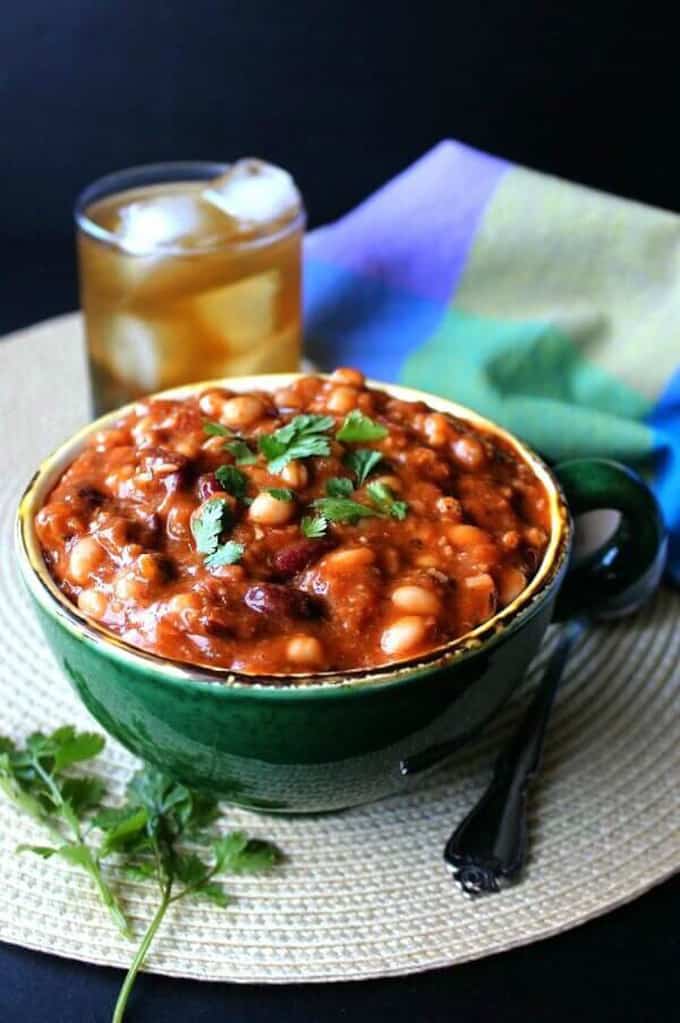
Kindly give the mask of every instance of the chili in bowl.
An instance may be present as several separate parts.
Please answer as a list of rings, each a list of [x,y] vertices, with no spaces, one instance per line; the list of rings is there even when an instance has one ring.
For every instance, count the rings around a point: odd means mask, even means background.
[[[191,783],[216,790],[245,805],[287,811],[330,810],[381,796],[404,786],[397,767],[402,758],[438,742],[471,735],[510,694],[539,645],[566,569],[572,529],[561,490],[547,467],[517,439],[468,410],[409,389],[366,382],[357,369],[339,369],[329,376],[278,375],[193,385],[136,403],[85,428],[42,466],[24,496],[17,523],[20,564],[49,641],[86,705],[104,726],[135,752]]]

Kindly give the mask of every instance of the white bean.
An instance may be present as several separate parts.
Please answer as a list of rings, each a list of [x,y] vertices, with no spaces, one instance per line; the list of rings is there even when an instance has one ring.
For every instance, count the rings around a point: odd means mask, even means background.
[[[499,599],[501,606],[505,606],[511,603],[524,589],[526,585],[526,578],[524,574],[520,569],[511,566],[503,569],[499,587]]]
[[[400,610],[405,612],[409,615],[437,615],[440,610],[440,601],[436,594],[427,588],[416,585],[403,585],[395,589],[391,596],[392,603]]]
[[[413,649],[422,643],[427,633],[427,623],[422,616],[409,615],[398,619],[382,632],[380,644],[383,652],[390,656],[399,656]]]
[[[286,648],[287,659],[294,664],[306,667],[318,667],[323,663],[324,657],[324,652],[323,647],[319,640],[313,636],[301,634],[293,637],[289,639]]]
[[[69,561],[69,574],[72,580],[78,584],[83,585],[88,581],[91,575],[105,559],[105,553],[103,549],[94,537],[87,536],[77,541],[70,552]]]
[[[364,374],[355,368],[347,367],[337,367],[331,375],[331,379],[341,384],[356,388],[363,388],[365,381]]]
[[[326,404],[329,411],[341,414],[346,413],[356,408],[358,393],[354,388],[346,386],[340,386],[334,388],[327,399]]]
[[[231,427],[247,427],[258,421],[264,413],[265,409],[262,400],[254,395],[240,395],[229,399],[225,402],[220,415],[220,421],[224,424]]]
[[[338,549],[325,557],[323,561],[324,568],[329,568],[333,571],[348,572],[374,563],[375,559],[375,554],[369,547],[351,547]]]
[[[255,497],[249,509],[249,516],[251,520],[262,525],[268,525],[272,526],[285,524],[292,518],[295,512],[295,501],[279,500],[266,492],[262,492]]]
[[[104,594],[99,591],[92,589],[83,589],[78,597],[78,606],[81,611],[88,616],[98,620],[103,618],[108,608],[108,602]]]
[[[291,460],[281,471],[280,476],[290,487],[297,488],[304,487],[308,481],[308,473],[307,469],[303,463],[296,460]]]

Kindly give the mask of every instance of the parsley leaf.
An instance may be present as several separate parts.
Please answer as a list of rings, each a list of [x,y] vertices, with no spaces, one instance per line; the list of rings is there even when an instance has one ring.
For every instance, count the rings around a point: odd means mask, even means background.
[[[207,567],[214,568],[234,564],[240,561],[245,551],[244,545],[230,539],[227,543],[217,547],[217,549],[204,560]]]
[[[276,431],[274,435],[283,442],[287,443],[303,434],[307,435],[328,432],[334,426],[334,419],[330,416],[323,416],[316,414],[304,413],[296,416],[287,424]]]
[[[237,499],[243,501],[246,496],[248,481],[248,477],[241,470],[230,465],[223,465],[215,470],[215,476],[225,491]]]
[[[278,849],[268,843],[252,840],[240,831],[220,836],[204,833],[204,824],[215,819],[218,807],[215,801],[164,775],[156,767],[147,766],[131,779],[127,787],[127,799],[114,826],[120,834],[121,822],[126,820],[129,831],[124,847],[124,869],[127,875],[156,881],[161,901],[121,989],[113,1020],[121,1022],[133,982],[142,964],[151,940],[169,905],[189,896],[207,899],[220,906],[226,906],[231,900],[216,876],[221,872],[240,873],[268,870],[283,859]],[[178,846],[187,837],[191,837],[195,848],[188,852]],[[139,829],[135,826],[143,819],[145,824]]]
[[[337,440],[345,442],[362,442],[380,440],[388,436],[388,430],[357,409],[355,409],[347,414],[342,425],[336,434]]]
[[[379,512],[368,506],[347,498],[339,497],[326,497],[317,499],[312,502],[313,507],[317,508],[322,516],[329,521],[356,524],[360,518],[378,516]]]
[[[226,526],[226,521],[230,513],[229,505],[224,498],[212,498],[203,505],[200,514],[194,515],[191,520],[191,530],[195,540],[197,550],[201,553],[208,555],[213,554],[218,545],[220,535]]]
[[[203,425],[203,429],[206,434],[210,436],[220,436],[225,438],[229,438],[233,437],[233,432],[229,429],[218,422],[210,421],[206,421]]]
[[[277,500],[290,502],[295,500],[295,494],[293,490],[289,488],[268,488],[267,493],[268,493]]]
[[[109,856],[115,856],[116,873],[146,884],[152,881],[158,887],[159,901],[154,917],[146,930],[122,985],[112,1019],[116,1023],[122,1023],[130,992],[156,932],[169,906],[187,897],[204,898],[222,907],[231,901],[217,875],[254,873],[269,870],[283,859],[277,847],[237,831],[221,835],[210,828],[220,813],[214,798],[192,790],[148,765],[129,779],[123,804],[116,807],[102,807],[103,783],[92,776],[62,776],[62,769],[95,757],[104,745],[103,737],[64,726],[47,735],[38,731],[28,736],[22,748],[0,735],[0,789],[18,808],[41,824],[52,838],[51,844],[19,845],[17,852],[30,852],[46,860],[56,857],[89,874],[101,900],[124,935],[133,936],[102,866]],[[191,852],[183,847],[187,839],[192,841]]]
[[[226,449],[234,456],[237,465],[250,465],[256,463],[257,459],[256,454],[252,452],[247,443],[240,438],[230,442],[225,445]]]
[[[371,449],[358,448],[347,452],[344,458],[345,465],[357,475],[358,486],[362,486],[369,474],[383,458],[382,453]]]
[[[326,495],[330,497],[348,497],[352,494],[354,487],[350,479],[346,477],[332,477],[327,480],[326,485]]]
[[[59,745],[54,757],[54,771],[58,772],[76,763],[90,759],[100,753],[104,747],[105,741],[101,735],[95,733],[84,732],[75,733]]]
[[[300,529],[303,535],[309,539],[317,539],[322,537],[326,533],[328,525],[327,519],[321,515],[315,516],[304,516],[300,522]]]
[[[22,846],[18,851],[31,851],[45,858],[55,855],[81,868],[89,875],[118,929],[128,937],[132,935],[116,896],[104,877],[101,866],[102,852],[87,844],[84,822],[93,823],[87,819],[105,792],[103,782],[93,777],[63,777],[62,770],[96,757],[104,745],[104,737],[88,732],[77,732],[73,726],[64,726],[48,734],[36,732],[28,736],[22,750],[0,736],[0,789],[18,808],[38,822],[47,830],[54,842],[53,846]]]
[[[294,417],[289,423],[270,434],[259,437],[259,449],[267,458],[269,472],[277,476],[291,460],[317,456],[327,456],[330,452],[330,441],[324,434],[334,426],[333,417],[308,414],[302,414]]]
[[[392,491],[387,485],[376,481],[367,485],[367,491],[371,499],[380,511],[400,521],[405,519],[408,509],[407,502],[396,500]]]

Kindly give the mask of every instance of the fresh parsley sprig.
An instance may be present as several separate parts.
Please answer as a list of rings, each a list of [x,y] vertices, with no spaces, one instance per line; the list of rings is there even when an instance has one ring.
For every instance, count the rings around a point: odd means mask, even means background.
[[[191,521],[191,529],[198,551],[209,556],[216,550],[221,533],[226,527],[231,515],[231,510],[227,501],[223,498],[214,497],[208,500],[202,506],[199,513],[193,515]]]
[[[267,460],[268,471],[277,476],[290,461],[315,456],[325,457],[330,454],[330,440],[325,434],[335,425],[332,417],[306,413],[295,416],[289,423],[270,434],[262,435],[259,439],[259,448]]]
[[[386,484],[376,481],[368,484],[366,489],[369,496],[372,501],[381,512],[401,521],[405,519],[408,509],[408,503],[396,499],[391,489]]]
[[[203,423],[203,429],[206,434],[210,436],[219,436],[225,438],[232,438],[234,435],[232,431],[220,423],[213,421],[207,421]]]
[[[381,452],[370,449],[359,448],[347,452],[344,458],[344,463],[350,470],[356,474],[358,486],[362,486],[370,473],[382,460],[383,456]]]
[[[274,499],[284,502],[291,502],[295,500],[295,492],[289,488],[268,488],[267,491]]]
[[[348,498],[340,497],[324,497],[313,500],[312,505],[327,521],[352,524],[356,524],[361,518],[379,516],[380,512],[373,508]]]
[[[325,535],[328,527],[328,520],[322,515],[316,515],[314,516],[303,516],[300,522],[300,529],[303,535],[309,539],[319,539]]]
[[[326,483],[326,495],[330,497],[348,497],[353,493],[354,489],[352,481],[346,477],[330,477]]]
[[[225,544],[219,545],[213,553],[206,557],[205,564],[210,568],[216,568],[237,563],[243,558],[245,551],[245,546],[241,543],[229,539]]]
[[[230,465],[221,465],[215,471],[215,475],[218,481],[225,491],[244,503],[247,499],[247,495],[248,477],[239,469]]]
[[[338,522],[356,525],[361,518],[370,517],[385,517],[389,516],[398,520],[403,520],[406,516],[409,507],[406,502],[397,500],[389,487],[377,481],[368,484],[366,490],[372,502],[372,506],[366,505],[345,496],[332,494],[336,487],[327,488],[328,496],[316,499],[312,503],[312,507],[316,508],[321,516],[330,522]],[[333,481],[329,480],[328,485]]]
[[[199,552],[205,555],[205,563],[208,567],[213,568],[236,563],[241,560],[245,552],[245,546],[232,540],[220,545],[220,536],[232,521],[231,510],[225,498],[214,497],[205,502],[198,513],[193,515],[191,521],[191,530]]]
[[[120,932],[128,937],[132,935],[116,896],[104,878],[101,867],[103,852],[87,843],[88,820],[105,793],[104,782],[94,777],[76,777],[63,773],[76,764],[92,760],[104,747],[104,737],[88,732],[78,732],[71,726],[64,726],[48,734],[34,732],[27,737],[23,749],[18,748],[10,739],[0,736],[0,789],[17,807],[44,827],[52,838],[53,845],[23,845],[17,851],[31,851],[46,859],[57,857],[84,870],[92,879],[102,901]]]
[[[257,459],[257,455],[253,452],[245,441],[240,438],[229,442],[225,445],[226,449],[234,456],[237,465],[251,465],[256,463]]]
[[[62,773],[100,753],[104,743],[103,737],[64,726],[47,735],[35,732],[26,739],[23,750],[0,735],[0,788],[18,808],[39,822],[51,835],[56,845],[20,846],[19,851],[31,851],[46,859],[57,855],[91,875],[101,899],[121,931],[132,938],[125,916],[102,871],[102,862],[114,856],[117,870],[132,879],[157,885],[160,902],[145,932],[121,988],[111,1022],[122,1023],[131,989],[169,906],[187,897],[204,898],[223,908],[231,903],[218,874],[256,873],[269,869],[282,860],[279,850],[269,843],[251,839],[240,830],[222,835],[213,830],[219,814],[218,803],[210,797],[194,791],[147,765],[129,780],[123,804],[112,809],[101,805],[105,785],[97,778]]]
[[[236,436],[233,431],[218,422],[210,421],[203,422],[203,429],[206,434],[210,436],[218,436],[225,439],[224,449],[230,452],[234,457],[237,465],[243,465],[254,464],[257,460],[257,456],[252,451],[246,442],[241,438]]]
[[[389,432],[387,428],[377,423],[358,409],[354,409],[348,413],[336,435],[337,440],[344,442],[365,442],[381,440],[388,436]]]
[[[251,839],[241,831],[217,836],[209,829],[219,815],[218,802],[169,778],[154,767],[147,766],[132,777],[127,787],[126,801],[114,814],[100,821],[116,836],[110,841],[111,849],[122,857],[124,870],[128,877],[156,882],[160,897],[158,907],[142,939],[119,994],[111,1023],[122,1023],[129,995],[149,948],[169,906],[189,896],[208,900],[221,907],[229,905],[230,899],[222,884],[215,879],[219,873],[254,873],[269,869],[282,859],[276,846]],[[191,840],[194,851],[188,852],[182,847],[182,840]]]

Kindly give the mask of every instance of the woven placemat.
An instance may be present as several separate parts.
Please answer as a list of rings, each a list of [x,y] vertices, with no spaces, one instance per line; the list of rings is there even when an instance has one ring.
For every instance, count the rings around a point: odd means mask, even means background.
[[[469,902],[454,887],[440,857],[445,839],[485,786],[493,757],[524,706],[555,637],[550,635],[522,690],[485,735],[413,793],[340,814],[287,820],[227,808],[224,823],[276,841],[288,854],[288,863],[267,878],[233,878],[228,887],[237,900],[228,911],[187,903],[161,929],[146,967],[155,972],[212,980],[281,982],[360,979],[414,972],[481,957],[562,931],[626,902],[680,869],[680,596],[663,591],[636,618],[593,629],[569,663],[552,722],[543,772],[532,796],[531,861],[524,883],[482,901]],[[0,344],[0,428],[5,441],[0,452],[0,631],[3,653],[0,665],[0,731],[17,735],[67,722],[92,727],[92,721],[73,695],[46,647],[19,584],[11,550],[12,521],[17,497],[34,463],[86,417],[78,321],[70,316],[27,330]],[[0,939],[78,959],[113,965],[127,965],[132,947],[119,938],[92,893],[87,879],[67,866],[14,853],[17,842],[40,842],[41,832],[0,799]],[[99,768],[115,791],[122,786],[135,760],[109,740]],[[120,880],[123,901],[138,930],[150,917],[153,900],[144,885]]]

